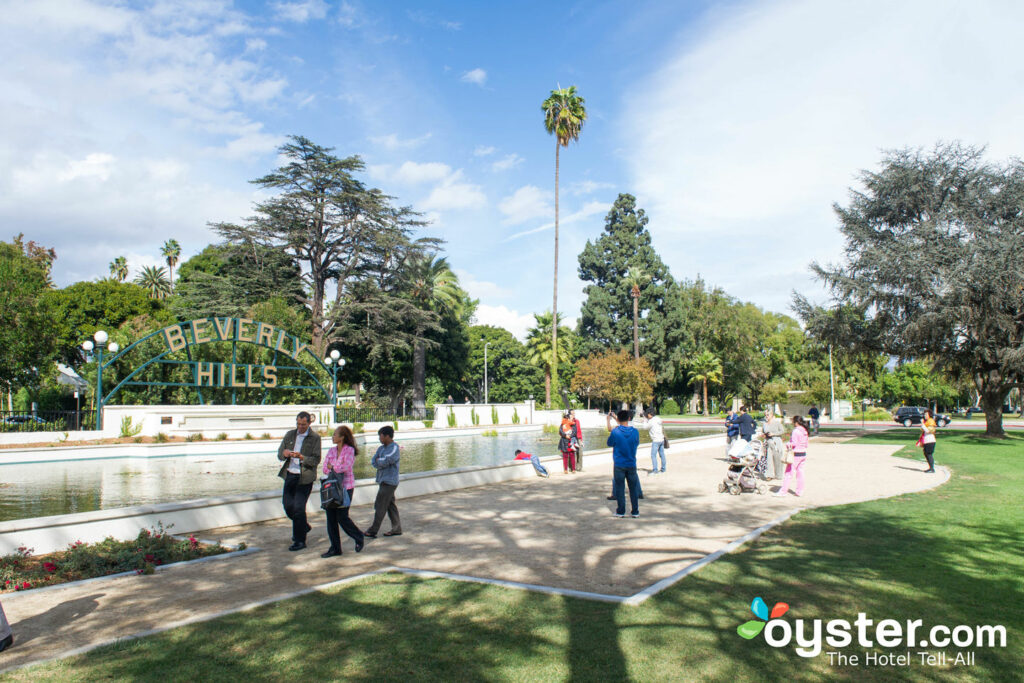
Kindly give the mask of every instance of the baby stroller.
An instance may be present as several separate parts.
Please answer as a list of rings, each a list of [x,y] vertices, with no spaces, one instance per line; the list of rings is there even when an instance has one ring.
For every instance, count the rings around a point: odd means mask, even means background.
[[[728,491],[731,495],[739,495],[744,492],[754,492],[764,495],[768,489],[767,484],[758,481],[754,469],[761,452],[762,443],[754,441],[747,442],[739,438],[728,451],[729,466],[725,477],[718,487],[719,493]]]

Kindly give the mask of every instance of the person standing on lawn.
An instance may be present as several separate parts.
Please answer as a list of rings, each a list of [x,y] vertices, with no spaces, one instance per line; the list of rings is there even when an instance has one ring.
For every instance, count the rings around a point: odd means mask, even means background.
[[[660,452],[660,473],[666,472],[665,437],[662,418],[657,415],[653,407],[648,407],[645,412],[645,426],[649,434],[651,442],[651,459],[652,465],[651,474],[659,474],[658,460],[658,456]]]
[[[921,425],[922,434],[921,441],[923,452],[929,466],[925,473],[935,473],[934,460],[934,452],[936,444],[936,437],[937,425],[932,412],[930,409],[925,409],[924,418]]]
[[[278,459],[284,463],[278,474],[284,480],[282,503],[287,516],[292,520],[292,544],[288,550],[295,551],[304,549],[307,534],[311,529],[306,517],[306,506],[321,459],[321,438],[316,432],[310,429],[311,417],[308,412],[302,411],[296,416],[296,429],[287,432],[279,446]]]
[[[1,604],[0,605],[0,653],[13,645],[13,632],[7,620]]]
[[[395,499],[395,495],[399,482],[400,447],[394,441],[394,428],[387,424],[377,431],[381,445],[377,450],[371,461],[372,466],[377,470],[376,479],[378,490],[374,505],[374,520],[370,527],[363,532],[365,537],[376,538],[386,513],[392,528],[383,536],[397,536],[402,534],[401,522]]]
[[[795,496],[801,496],[804,489],[804,475],[803,470],[807,455],[808,441],[808,431],[806,423],[802,416],[797,415],[792,418],[794,428],[787,448],[793,451],[793,461],[786,466],[781,487],[773,496],[783,497],[788,494],[791,474],[795,473],[796,485]]]
[[[630,411],[620,410],[615,417],[618,423],[617,427],[612,427],[612,413],[606,414],[606,424],[609,434],[607,445],[613,449],[613,491],[616,501],[615,517],[621,518],[625,516],[625,485],[628,484],[631,509],[630,516],[634,518],[639,517],[638,499],[639,493],[639,482],[636,465],[636,454],[639,443],[639,432],[629,424],[630,420]]]
[[[349,426],[339,425],[332,436],[333,445],[329,450],[324,460],[323,474],[327,475],[333,472],[341,476],[343,487],[347,490],[350,500],[354,489],[354,461],[358,451],[354,436]],[[362,552],[365,537],[349,516],[349,507],[325,509],[330,548],[321,557],[327,558],[342,554],[339,526],[354,540],[356,553]]]

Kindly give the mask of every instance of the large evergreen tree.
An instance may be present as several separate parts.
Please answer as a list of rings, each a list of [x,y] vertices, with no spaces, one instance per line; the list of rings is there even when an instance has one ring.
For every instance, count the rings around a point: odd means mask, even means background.
[[[49,267],[55,257],[50,250],[43,250],[51,255],[49,260],[34,258],[32,251],[23,244],[19,236],[13,243],[0,242],[0,386],[9,392],[13,388],[35,381],[39,374],[46,371],[45,365],[52,360],[55,343],[56,318],[51,299],[41,295],[49,289]]]
[[[636,325],[638,354],[648,358],[661,385],[677,380],[679,363],[684,352],[678,303],[670,294],[675,286],[669,270],[653,247],[646,212],[636,207],[636,199],[630,194],[620,194],[606,217],[604,231],[595,241],[588,241],[579,257],[579,277],[589,284],[583,289],[586,297],[581,310],[579,332],[583,356],[612,349],[632,349],[634,345],[634,302],[637,309]],[[629,277],[631,268],[635,276],[642,271],[643,277]]]

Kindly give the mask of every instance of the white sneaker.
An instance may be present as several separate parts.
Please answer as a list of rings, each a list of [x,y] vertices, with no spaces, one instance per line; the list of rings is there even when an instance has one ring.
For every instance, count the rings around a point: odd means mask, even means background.
[[[773,497],[786,497],[788,493],[781,491],[780,491],[773,494]]]

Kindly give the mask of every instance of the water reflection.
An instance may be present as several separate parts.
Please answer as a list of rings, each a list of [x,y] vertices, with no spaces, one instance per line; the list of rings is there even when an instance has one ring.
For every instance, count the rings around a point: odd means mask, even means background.
[[[239,454],[103,459],[40,464],[0,465],[0,521],[62,514],[267,490],[278,488],[276,444],[254,444],[254,452]],[[495,437],[469,436],[399,442],[403,447],[402,472],[427,471],[473,465],[496,464],[512,460],[516,448],[543,456],[557,454],[557,435],[534,432],[502,433]],[[368,462],[377,443],[375,438],[369,438],[356,459],[356,477],[369,479],[374,473]],[[586,449],[604,448],[606,430],[584,430]],[[669,439],[677,439],[715,433],[719,430],[666,428]],[[641,442],[648,443],[646,433],[641,431]],[[641,446],[640,458],[647,454]]]

